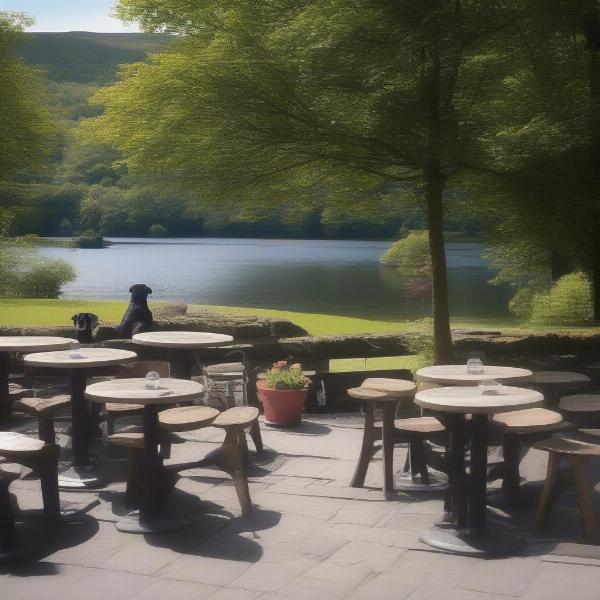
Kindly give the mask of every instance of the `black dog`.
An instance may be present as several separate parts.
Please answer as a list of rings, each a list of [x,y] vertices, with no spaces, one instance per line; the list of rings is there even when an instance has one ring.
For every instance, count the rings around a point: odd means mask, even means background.
[[[80,343],[84,343],[86,344],[93,343],[93,331],[98,325],[98,316],[92,313],[76,313],[72,318],[75,328],[77,339]]]
[[[152,294],[152,290],[144,284],[135,284],[128,290],[131,294],[131,300],[120,325],[118,329],[121,338],[131,338],[134,334],[151,331],[153,327],[153,320],[152,313],[148,307],[147,300],[147,295]]]

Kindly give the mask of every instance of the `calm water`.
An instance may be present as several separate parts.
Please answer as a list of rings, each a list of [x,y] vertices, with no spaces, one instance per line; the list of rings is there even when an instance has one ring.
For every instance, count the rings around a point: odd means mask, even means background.
[[[429,313],[428,299],[406,297],[401,277],[392,269],[380,267],[378,260],[391,242],[224,239],[169,239],[111,238],[112,246],[102,250],[54,248],[41,249],[45,255],[67,259],[78,270],[78,279],[64,288],[64,298],[125,299],[131,283],[146,283],[154,290],[152,300],[168,300],[192,303],[282,309],[384,319],[417,318]],[[452,315],[457,316],[501,316],[507,313],[508,290],[487,285],[491,273],[480,257],[481,245],[449,242],[447,250]]]

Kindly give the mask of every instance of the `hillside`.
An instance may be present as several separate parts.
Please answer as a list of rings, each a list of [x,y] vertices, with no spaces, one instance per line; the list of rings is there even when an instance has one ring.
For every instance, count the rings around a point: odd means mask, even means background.
[[[164,35],[140,33],[103,33],[81,32],[62,32],[58,33],[26,33],[27,41],[18,48],[18,53],[30,64],[44,68],[47,72],[48,79],[57,82],[71,82],[100,85],[111,83],[115,78],[119,65],[143,60],[147,53],[158,51],[170,40],[169,36]]]

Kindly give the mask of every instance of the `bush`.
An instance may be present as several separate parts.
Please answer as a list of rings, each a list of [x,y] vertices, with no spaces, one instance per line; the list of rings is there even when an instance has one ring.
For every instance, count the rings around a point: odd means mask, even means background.
[[[149,229],[149,235],[153,237],[164,237],[168,234],[166,228],[159,224],[153,224]]]
[[[35,250],[1,244],[0,249],[0,297],[10,297],[56,298],[60,295],[61,287],[65,284],[75,279],[77,275],[75,269],[66,261],[59,259],[50,259],[40,257]]]
[[[380,261],[383,265],[395,267],[405,275],[412,277],[428,277],[431,272],[431,260],[428,235],[428,231],[412,231],[404,238],[396,242],[385,252]]]
[[[509,302],[509,309],[512,314],[525,321],[531,319],[534,299],[536,295],[536,291],[534,289],[526,287],[521,287],[515,294]]]
[[[566,326],[583,324],[592,320],[593,316],[591,283],[583,273],[573,273],[561,277],[548,292],[536,294],[533,300],[531,314],[531,323],[541,325],[562,325]]]

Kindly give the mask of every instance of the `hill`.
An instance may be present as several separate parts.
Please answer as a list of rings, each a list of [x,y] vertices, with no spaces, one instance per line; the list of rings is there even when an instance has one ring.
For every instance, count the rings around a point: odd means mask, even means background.
[[[114,81],[119,65],[143,60],[147,53],[159,51],[170,40],[170,36],[157,34],[135,33],[49,32],[45,33],[26,33],[26,41],[18,47],[18,54],[30,64],[44,68],[47,72],[48,79],[57,82],[71,82],[100,85],[105,85]]]

